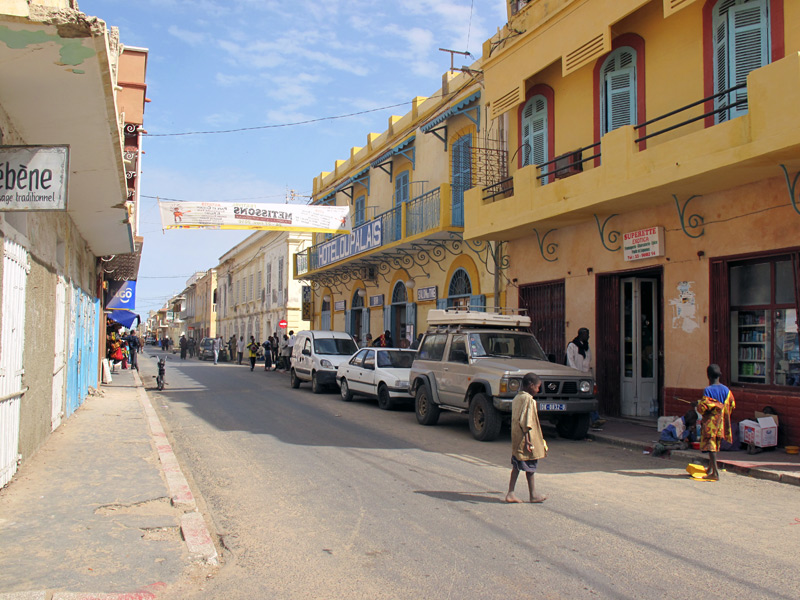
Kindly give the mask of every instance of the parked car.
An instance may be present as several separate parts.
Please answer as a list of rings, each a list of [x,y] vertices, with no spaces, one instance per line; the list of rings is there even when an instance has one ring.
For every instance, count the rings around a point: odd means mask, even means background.
[[[320,393],[324,386],[333,386],[336,382],[337,367],[343,362],[347,361],[358,349],[354,340],[350,334],[338,331],[305,330],[299,332],[296,336],[292,354],[290,371],[292,388],[298,388],[303,381],[310,381],[312,392]]]
[[[416,352],[412,350],[393,348],[365,348],[358,351],[350,360],[339,365],[337,372],[337,381],[340,387],[341,398],[345,401],[350,401],[354,395],[362,395],[377,398],[379,408],[386,410],[394,408],[399,404],[413,404],[413,397],[408,390],[409,374]]]
[[[145,340],[145,344],[148,345],[156,345],[157,341],[157,339],[153,336],[147,336]]]
[[[206,360],[208,359],[213,360],[214,356],[213,351],[213,344],[214,338],[206,337],[201,340],[197,350],[197,357],[201,360]],[[228,359],[227,345],[223,343],[219,352],[218,361],[227,361]]]
[[[539,416],[554,422],[560,436],[571,439],[583,439],[588,431],[591,411],[596,410],[595,385],[592,377],[575,369],[550,362],[533,334],[529,332],[531,319],[526,316],[467,311],[433,309],[428,314],[429,329],[421,343],[409,375],[410,387],[415,396],[415,409],[418,422],[423,425],[436,425],[442,409],[469,414],[470,431],[477,440],[486,441],[496,439],[504,421],[510,418],[512,400],[520,389],[523,376],[528,372],[535,372],[542,380],[542,387],[537,397]]]

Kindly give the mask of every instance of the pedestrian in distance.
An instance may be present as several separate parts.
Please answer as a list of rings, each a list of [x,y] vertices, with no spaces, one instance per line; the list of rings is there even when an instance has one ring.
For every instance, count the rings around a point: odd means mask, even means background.
[[[194,337],[190,337],[188,341],[188,354],[189,358],[194,358],[195,354],[196,341]]]
[[[716,364],[712,364],[707,367],[707,377],[710,385],[704,389],[703,396],[697,403],[697,411],[701,417],[701,433],[700,450],[709,453],[709,466],[705,474],[697,473],[692,475],[693,479],[707,481],[718,481],[719,473],[716,455],[720,448],[721,440],[732,442],[731,414],[735,407],[735,400],[729,388],[719,382],[721,375],[721,368]]]
[[[514,492],[520,470],[525,472],[528,487],[530,503],[543,503],[548,497],[535,494],[534,476],[537,469],[539,459],[546,457],[548,448],[543,436],[538,415],[537,403],[535,397],[541,388],[541,381],[538,375],[528,372],[523,378],[521,391],[516,395],[512,402],[511,430],[512,444],[512,454],[511,461],[512,467],[508,491],[504,501],[508,503],[521,503]]]
[[[243,336],[240,336],[239,341],[238,339],[236,350],[237,350],[238,364],[240,365],[242,364],[243,356],[245,348],[245,342]]]
[[[221,344],[222,341],[220,337],[214,337],[212,344],[212,350],[214,358],[214,365],[218,365],[218,361]]]
[[[256,341],[254,336],[251,336],[249,344],[247,346],[249,353],[250,366],[250,370],[253,371],[255,366],[259,348],[260,344]]]
[[[290,371],[290,365],[291,349],[289,346],[289,341],[290,339],[288,335],[284,334],[283,339],[281,342],[280,348],[282,369],[280,370],[286,371]]]
[[[372,333],[367,333],[365,337],[364,347],[369,347],[373,346],[373,338],[371,334]]]
[[[137,334],[136,330],[132,330],[127,338],[130,355],[130,365],[132,370],[134,369],[138,371],[138,353],[141,349],[141,341]]]
[[[580,327],[577,336],[567,345],[566,354],[566,364],[575,369],[592,377],[591,361],[592,356],[588,341],[590,337],[590,332],[588,328]],[[600,418],[598,411],[592,411],[590,415],[590,425],[594,428],[598,428],[605,424],[606,420]]]
[[[277,331],[273,337],[272,350],[272,358],[276,371],[279,367],[280,355],[280,338]]]
[[[263,349],[265,364],[265,371],[271,370],[272,364],[272,358],[271,347],[273,338],[270,335],[263,344]]]
[[[418,350],[423,338],[423,334],[421,333],[420,333],[411,345],[410,349],[414,350]]]
[[[180,355],[181,360],[185,360],[187,356],[188,346],[188,341],[183,333],[179,339]]]

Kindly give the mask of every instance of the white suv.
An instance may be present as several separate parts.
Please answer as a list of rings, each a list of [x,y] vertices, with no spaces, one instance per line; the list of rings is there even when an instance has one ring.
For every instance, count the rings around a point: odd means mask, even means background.
[[[291,358],[291,384],[293,388],[298,388],[303,381],[311,382],[311,388],[314,393],[321,393],[323,386],[332,386],[336,384],[336,375],[338,366],[349,359],[358,349],[353,337],[344,332],[334,331],[308,330],[299,332],[296,336]]]

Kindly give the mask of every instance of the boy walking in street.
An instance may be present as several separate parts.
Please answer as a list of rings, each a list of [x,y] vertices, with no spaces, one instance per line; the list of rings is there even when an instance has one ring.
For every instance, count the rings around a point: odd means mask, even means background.
[[[716,364],[712,364],[707,367],[707,374],[709,385],[703,392],[703,397],[697,402],[697,412],[702,416],[700,450],[709,453],[709,467],[705,474],[694,474],[692,478],[707,481],[718,481],[719,477],[716,454],[720,449],[720,444],[723,439],[730,443],[732,439],[732,433],[730,416],[735,407],[734,397],[729,388],[719,382],[721,375],[720,367]]]
[[[547,453],[547,445],[544,441],[538,416],[538,411],[535,396],[540,391],[541,381],[539,376],[533,373],[527,373],[522,379],[522,389],[513,400],[512,405],[511,431],[512,439],[512,455],[511,459],[512,467],[508,492],[505,498],[506,503],[518,503],[522,502],[514,493],[517,480],[520,471],[524,471],[526,476],[529,494],[529,503],[543,503],[548,497],[535,494],[534,477],[537,468],[539,459],[545,457]]]

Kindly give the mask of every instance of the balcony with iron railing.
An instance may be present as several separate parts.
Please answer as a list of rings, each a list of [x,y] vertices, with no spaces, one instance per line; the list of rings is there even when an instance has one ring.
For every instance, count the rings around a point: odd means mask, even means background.
[[[800,121],[797,117],[796,98],[800,96],[800,55],[795,54],[749,73],[747,83],[674,109],[637,125],[621,127],[604,135],[600,140],[541,164],[523,166],[510,176],[467,191],[464,237],[468,239],[511,239],[527,236],[534,226],[557,227],[593,219],[593,215],[640,209],[723,190],[773,177],[783,177],[782,164],[791,171],[800,168]],[[725,121],[719,117],[738,106],[746,106],[748,113]]]
[[[294,255],[294,278],[307,277],[333,266],[338,266],[351,259],[359,259],[403,248],[429,236],[436,236],[453,231],[462,231],[462,227],[455,224],[463,222],[463,207],[459,214],[455,214],[451,202],[451,185],[444,183],[438,187],[422,193],[375,216],[359,226],[354,228],[350,234],[343,234],[316,244]],[[338,254],[337,246],[344,242],[343,238],[348,238],[347,242],[356,243],[367,249],[357,253]]]

